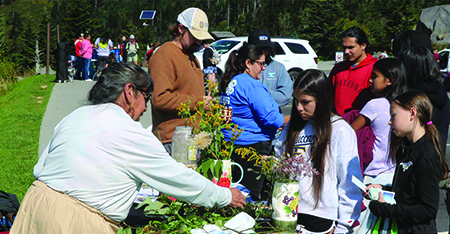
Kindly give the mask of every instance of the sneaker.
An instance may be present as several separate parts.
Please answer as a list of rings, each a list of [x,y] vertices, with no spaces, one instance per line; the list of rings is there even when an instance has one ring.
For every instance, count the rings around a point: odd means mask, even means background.
[[[84,81],[94,81],[91,79],[87,79]]]

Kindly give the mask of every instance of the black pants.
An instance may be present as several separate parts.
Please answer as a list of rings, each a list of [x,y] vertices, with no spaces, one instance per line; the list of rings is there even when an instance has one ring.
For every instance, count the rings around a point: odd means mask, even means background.
[[[231,159],[235,162],[241,165],[244,171],[244,175],[242,180],[240,183],[246,187],[247,189],[251,191],[251,195],[253,200],[257,201],[261,200],[261,194],[263,187],[265,183],[265,176],[260,174],[261,172],[261,168],[254,165],[256,161],[247,161],[247,158],[243,158],[234,152],[232,155]],[[264,155],[269,155],[271,151],[271,141],[264,141],[260,142],[250,145],[236,145],[236,148],[248,148],[250,147],[256,150],[259,154]],[[232,171],[232,178],[236,180],[242,176],[240,170],[234,169]],[[256,172],[249,171],[250,168]],[[262,176],[258,179],[256,178]]]

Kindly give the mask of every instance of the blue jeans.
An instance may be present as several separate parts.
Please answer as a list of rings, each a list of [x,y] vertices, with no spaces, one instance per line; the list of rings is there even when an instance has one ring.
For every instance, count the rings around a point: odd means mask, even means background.
[[[81,57],[77,57],[77,58],[76,62],[77,60],[76,72],[75,76],[77,79],[81,79],[81,73],[83,68],[84,62],[83,64],[84,59]]]
[[[83,80],[90,79],[91,79],[92,75],[93,74],[89,74],[89,72],[91,64],[91,59],[83,58],[83,67],[82,78]]]

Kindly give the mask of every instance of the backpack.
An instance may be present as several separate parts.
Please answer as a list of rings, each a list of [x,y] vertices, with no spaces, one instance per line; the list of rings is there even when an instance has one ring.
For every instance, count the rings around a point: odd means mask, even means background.
[[[210,60],[213,65],[216,65],[220,63],[221,61],[221,56],[213,46],[208,47],[213,51],[213,55],[211,59]]]

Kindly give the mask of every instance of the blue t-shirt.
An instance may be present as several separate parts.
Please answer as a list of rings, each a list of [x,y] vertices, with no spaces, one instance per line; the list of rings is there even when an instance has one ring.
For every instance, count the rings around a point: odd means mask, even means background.
[[[233,109],[232,122],[238,125],[243,131],[235,143],[239,145],[248,145],[263,141],[268,141],[274,138],[276,130],[284,124],[284,117],[279,111],[279,107],[262,83],[245,73],[234,76],[226,88],[226,93],[222,94],[220,103]],[[232,137],[231,131],[223,130],[225,139],[228,140]]]

